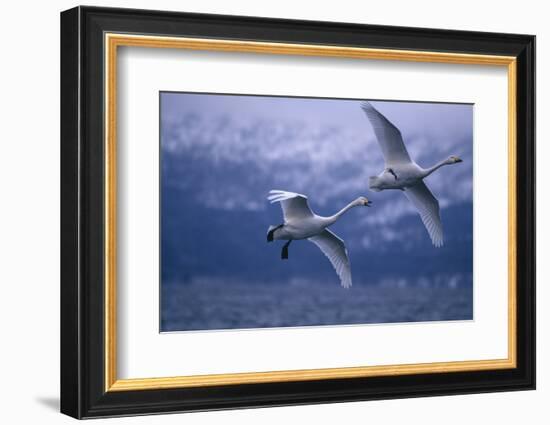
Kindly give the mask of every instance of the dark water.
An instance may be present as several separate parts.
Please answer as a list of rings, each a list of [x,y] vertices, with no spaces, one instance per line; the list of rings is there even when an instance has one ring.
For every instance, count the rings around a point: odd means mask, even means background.
[[[161,331],[233,329],[325,325],[461,320],[473,319],[472,285],[408,285],[390,284],[365,285],[355,284],[349,291],[335,285],[301,282],[278,284],[230,283],[205,281],[185,284],[164,284],[162,293]]]

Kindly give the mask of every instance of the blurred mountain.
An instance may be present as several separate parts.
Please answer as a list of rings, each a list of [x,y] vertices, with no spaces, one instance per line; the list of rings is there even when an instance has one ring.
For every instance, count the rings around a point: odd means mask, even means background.
[[[318,248],[308,241],[294,241],[290,247],[290,257],[287,262],[280,259],[281,242],[267,243],[266,236],[267,226],[281,223],[280,207],[276,204],[261,210],[218,210],[187,201],[193,197],[179,188],[170,187],[163,190],[162,207],[162,272],[163,282],[183,282],[205,277],[232,280],[243,280],[267,282],[301,278],[311,280],[336,278],[330,264]],[[361,218],[375,208],[356,208],[343,217],[332,229],[347,242],[351,260],[354,282],[377,283],[386,277],[416,279],[420,281],[427,276],[472,273],[472,237],[462,229],[472,229],[472,203],[461,203],[442,209],[442,217],[445,233],[445,245],[441,248],[434,248],[418,215],[409,214],[386,226],[372,225]],[[391,227],[392,236],[388,238],[386,227]]]

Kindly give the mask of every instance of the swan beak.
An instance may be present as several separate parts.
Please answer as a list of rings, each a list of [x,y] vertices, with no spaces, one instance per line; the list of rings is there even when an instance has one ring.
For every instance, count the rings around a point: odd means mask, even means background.
[[[372,205],[372,201],[368,200],[367,199],[364,203],[364,206],[370,207]]]
[[[460,158],[458,157],[457,157],[455,159],[455,163],[459,163],[464,161]]]

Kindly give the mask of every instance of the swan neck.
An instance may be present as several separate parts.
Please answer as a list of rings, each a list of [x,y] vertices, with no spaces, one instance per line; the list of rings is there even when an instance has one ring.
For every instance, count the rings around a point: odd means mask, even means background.
[[[447,165],[447,164],[446,160],[442,160],[433,166],[426,169],[424,169],[424,177],[428,176],[441,167]]]
[[[334,223],[344,214],[349,210],[357,205],[354,200],[347,205],[335,214],[327,218],[328,223],[329,221],[329,225]]]

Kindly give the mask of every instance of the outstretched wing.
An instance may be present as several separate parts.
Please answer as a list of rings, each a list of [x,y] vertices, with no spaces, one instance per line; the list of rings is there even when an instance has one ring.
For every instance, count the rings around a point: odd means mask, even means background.
[[[348,288],[352,286],[351,267],[346,247],[344,241],[329,230],[326,229],[319,235],[309,238],[310,241],[317,245],[330,261],[340,279],[341,284],[344,288]]]
[[[443,246],[443,229],[441,221],[439,203],[423,181],[422,181],[412,186],[406,188],[404,193],[417,209],[424,224],[429,234],[434,246],[439,247]]]
[[[292,219],[300,219],[313,216],[313,214],[308,204],[307,197],[304,195],[292,192],[277,190],[271,190],[267,199],[272,203],[280,202],[282,208],[285,221],[292,221]]]
[[[367,116],[372,126],[386,163],[386,167],[391,167],[397,164],[410,163],[411,159],[404,144],[400,131],[384,116],[369,103],[366,101],[361,103],[361,107]]]

